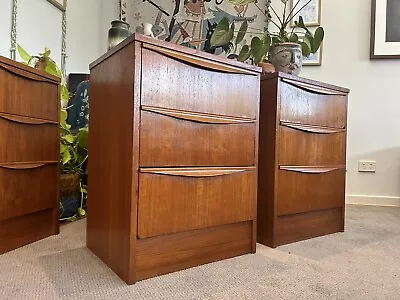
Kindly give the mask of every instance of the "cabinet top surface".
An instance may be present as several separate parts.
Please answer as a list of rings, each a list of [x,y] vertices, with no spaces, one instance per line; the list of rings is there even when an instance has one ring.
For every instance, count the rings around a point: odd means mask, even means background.
[[[260,67],[240,62],[235,60],[212,54],[206,52],[175,44],[170,42],[162,41],[136,33],[134,33],[129,37],[119,44],[113,48],[109,50],[103,55],[89,65],[90,70],[123,48],[136,41],[148,44],[177,51],[182,53],[187,54],[206,59],[225,64],[229,65],[243,69],[252,71],[257,73],[261,73],[262,69]]]
[[[282,72],[274,72],[276,73],[271,73],[264,75],[261,77],[261,81],[274,79],[279,78],[287,79],[300,82],[302,83],[323,87],[329,89],[338,91],[346,93],[348,93],[351,91],[349,89],[342,87],[326,83],[319,81],[314,80],[305,78],[298,76],[289,74]]]
[[[47,72],[39,70],[29,66],[27,66],[21,63],[2,56],[0,56],[0,65],[5,65],[13,67],[24,71],[33,74],[43,77],[52,81],[54,81],[54,83],[59,83],[61,79],[57,77],[49,74]]]

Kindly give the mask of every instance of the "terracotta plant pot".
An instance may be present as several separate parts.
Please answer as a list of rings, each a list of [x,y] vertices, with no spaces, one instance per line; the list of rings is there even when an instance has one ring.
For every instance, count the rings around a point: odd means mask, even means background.
[[[63,173],[60,177],[60,200],[61,204],[60,215],[60,220],[65,219],[72,216],[76,214],[77,211],[80,206],[80,175],[77,173],[67,174]]]
[[[270,63],[262,62],[257,66],[260,66],[262,69],[262,74],[264,75],[270,73],[274,73],[276,71],[274,65]]]

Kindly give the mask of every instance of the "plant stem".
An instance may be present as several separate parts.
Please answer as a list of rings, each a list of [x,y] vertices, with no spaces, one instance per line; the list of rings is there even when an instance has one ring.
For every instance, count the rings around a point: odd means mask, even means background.
[[[286,16],[286,10],[287,2],[284,3],[283,16],[283,24],[287,23],[285,22]]]
[[[310,0],[305,4],[291,17],[287,20],[286,25],[289,24],[290,21],[304,8],[313,0]],[[300,0],[296,3],[296,7],[297,5],[300,1]],[[294,7],[291,13],[294,11],[295,7]]]
[[[270,7],[275,15],[278,19],[281,24],[282,27],[284,27],[284,24],[276,12],[272,6],[270,6]]]

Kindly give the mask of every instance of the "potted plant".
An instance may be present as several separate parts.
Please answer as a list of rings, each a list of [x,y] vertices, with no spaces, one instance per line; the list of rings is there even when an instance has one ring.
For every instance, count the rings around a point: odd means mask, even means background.
[[[252,64],[261,66],[271,71],[275,70],[298,75],[302,66],[302,56],[306,57],[317,52],[324,38],[324,31],[322,27],[318,27],[313,34],[305,25],[302,17],[300,16],[291,30],[286,30],[289,24],[311,1],[309,1],[297,10],[300,0],[298,0],[291,10],[287,12],[287,0],[281,0],[284,6],[282,19],[271,5],[270,8],[277,18],[277,22],[272,19],[270,15],[265,14],[260,8],[260,10],[278,30],[274,31],[260,31],[260,36],[254,36],[251,40],[250,45],[244,44],[238,54],[236,54],[239,44],[241,44],[247,31],[248,27],[247,21],[243,22],[235,38],[235,23],[229,24],[229,20],[224,17],[218,24],[210,40],[211,46],[216,47],[225,45],[233,42],[234,46],[234,54],[229,56],[240,61],[245,61],[250,59]],[[273,69],[269,64],[264,64],[269,62],[273,64]]]
[[[88,128],[82,128],[76,132],[71,131],[71,125],[67,124],[68,108],[69,93],[62,72],[55,62],[50,57],[51,51],[46,48],[44,52],[34,56],[30,55],[18,44],[18,50],[19,54],[23,60],[23,64],[42,70],[50,74],[61,78],[61,88],[60,99],[61,103],[60,116],[60,166],[61,170],[60,181],[60,220],[65,220],[72,221],[77,219],[86,215],[85,206],[87,195],[87,189],[83,182],[83,176],[87,173],[86,169],[88,157]]]
[[[269,52],[269,60],[274,66],[276,70],[292,74],[298,75],[302,66],[302,56],[307,57],[317,52],[324,38],[324,31],[322,27],[318,27],[313,34],[305,25],[302,17],[300,16],[291,30],[286,29],[290,23],[312,0],[307,1],[304,5],[299,8],[298,7],[300,0],[297,1],[291,10],[287,14],[287,4],[288,0],[281,0],[284,6],[283,9],[283,15],[281,19],[272,6],[269,6],[279,22],[277,23],[268,14],[268,17],[273,25],[277,27],[278,30],[273,32],[269,32],[271,39],[271,44]]]

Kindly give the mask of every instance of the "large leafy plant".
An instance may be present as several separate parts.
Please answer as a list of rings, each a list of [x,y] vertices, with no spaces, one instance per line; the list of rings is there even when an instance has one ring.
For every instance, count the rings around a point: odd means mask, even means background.
[[[250,58],[252,60],[253,64],[257,65],[265,59],[270,47],[271,41],[270,35],[264,32],[260,34],[260,37],[254,36],[251,41],[250,45],[244,44],[238,54],[236,54],[238,46],[242,43],[247,32],[248,26],[247,20],[244,21],[238,31],[236,37],[234,36],[235,32],[235,24],[233,21],[230,25],[227,17],[223,17],[216,27],[212,36],[211,35],[210,43],[212,47],[223,46],[233,41],[234,47],[233,53],[235,58],[239,61],[245,61]]]
[[[69,98],[69,94],[65,78],[61,70],[50,56],[51,54],[51,50],[45,47],[45,51],[36,55],[31,55],[24,49],[19,45],[17,44],[18,52],[23,61],[21,63],[44,71],[50,74],[61,78],[61,85],[60,83],[61,91],[60,98],[61,102],[61,106],[64,107],[67,105]]]
[[[277,23],[270,15],[266,15],[264,11],[260,10],[278,30],[276,31],[260,31],[259,36],[255,36],[251,39],[250,44],[242,43],[249,27],[246,19],[241,25],[235,37],[235,22],[230,23],[226,16],[218,23],[211,37],[210,43],[212,47],[216,47],[223,46],[230,43],[234,43],[234,57],[239,61],[244,61],[251,59],[252,63],[256,65],[267,60],[269,50],[272,45],[288,42],[296,43],[301,45],[303,56],[307,57],[313,53],[317,52],[324,38],[324,31],[322,27],[318,27],[313,34],[304,23],[303,19],[300,15],[298,20],[294,22],[294,27],[290,30],[286,30],[291,21],[313,0],[310,0],[299,9],[296,10],[301,0],[298,0],[291,10],[288,13],[287,6],[288,0],[281,0],[284,6],[282,19],[271,5],[270,8],[277,18]],[[237,49],[240,44],[243,44],[237,55]]]
[[[78,217],[82,217],[87,214],[83,208],[83,203],[87,195],[87,188],[82,182],[82,175],[87,174],[86,169],[88,157],[88,128],[82,128],[75,132],[71,131],[71,125],[67,124],[68,111],[67,113],[68,107],[66,107],[69,99],[69,93],[67,88],[65,79],[61,70],[50,56],[51,52],[50,49],[45,48],[44,52],[37,55],[31,55],[18,44],[18,51],[20,56],[23,60],[21,63],[46,72],[50,74],[61,78],[60,88],[61,86],[60,99],[61,104],[60,115],[60,167],[62,173],[78,173],[80,176],[81,205],[77,212],[77,215],[67,219],[71,221]]]

